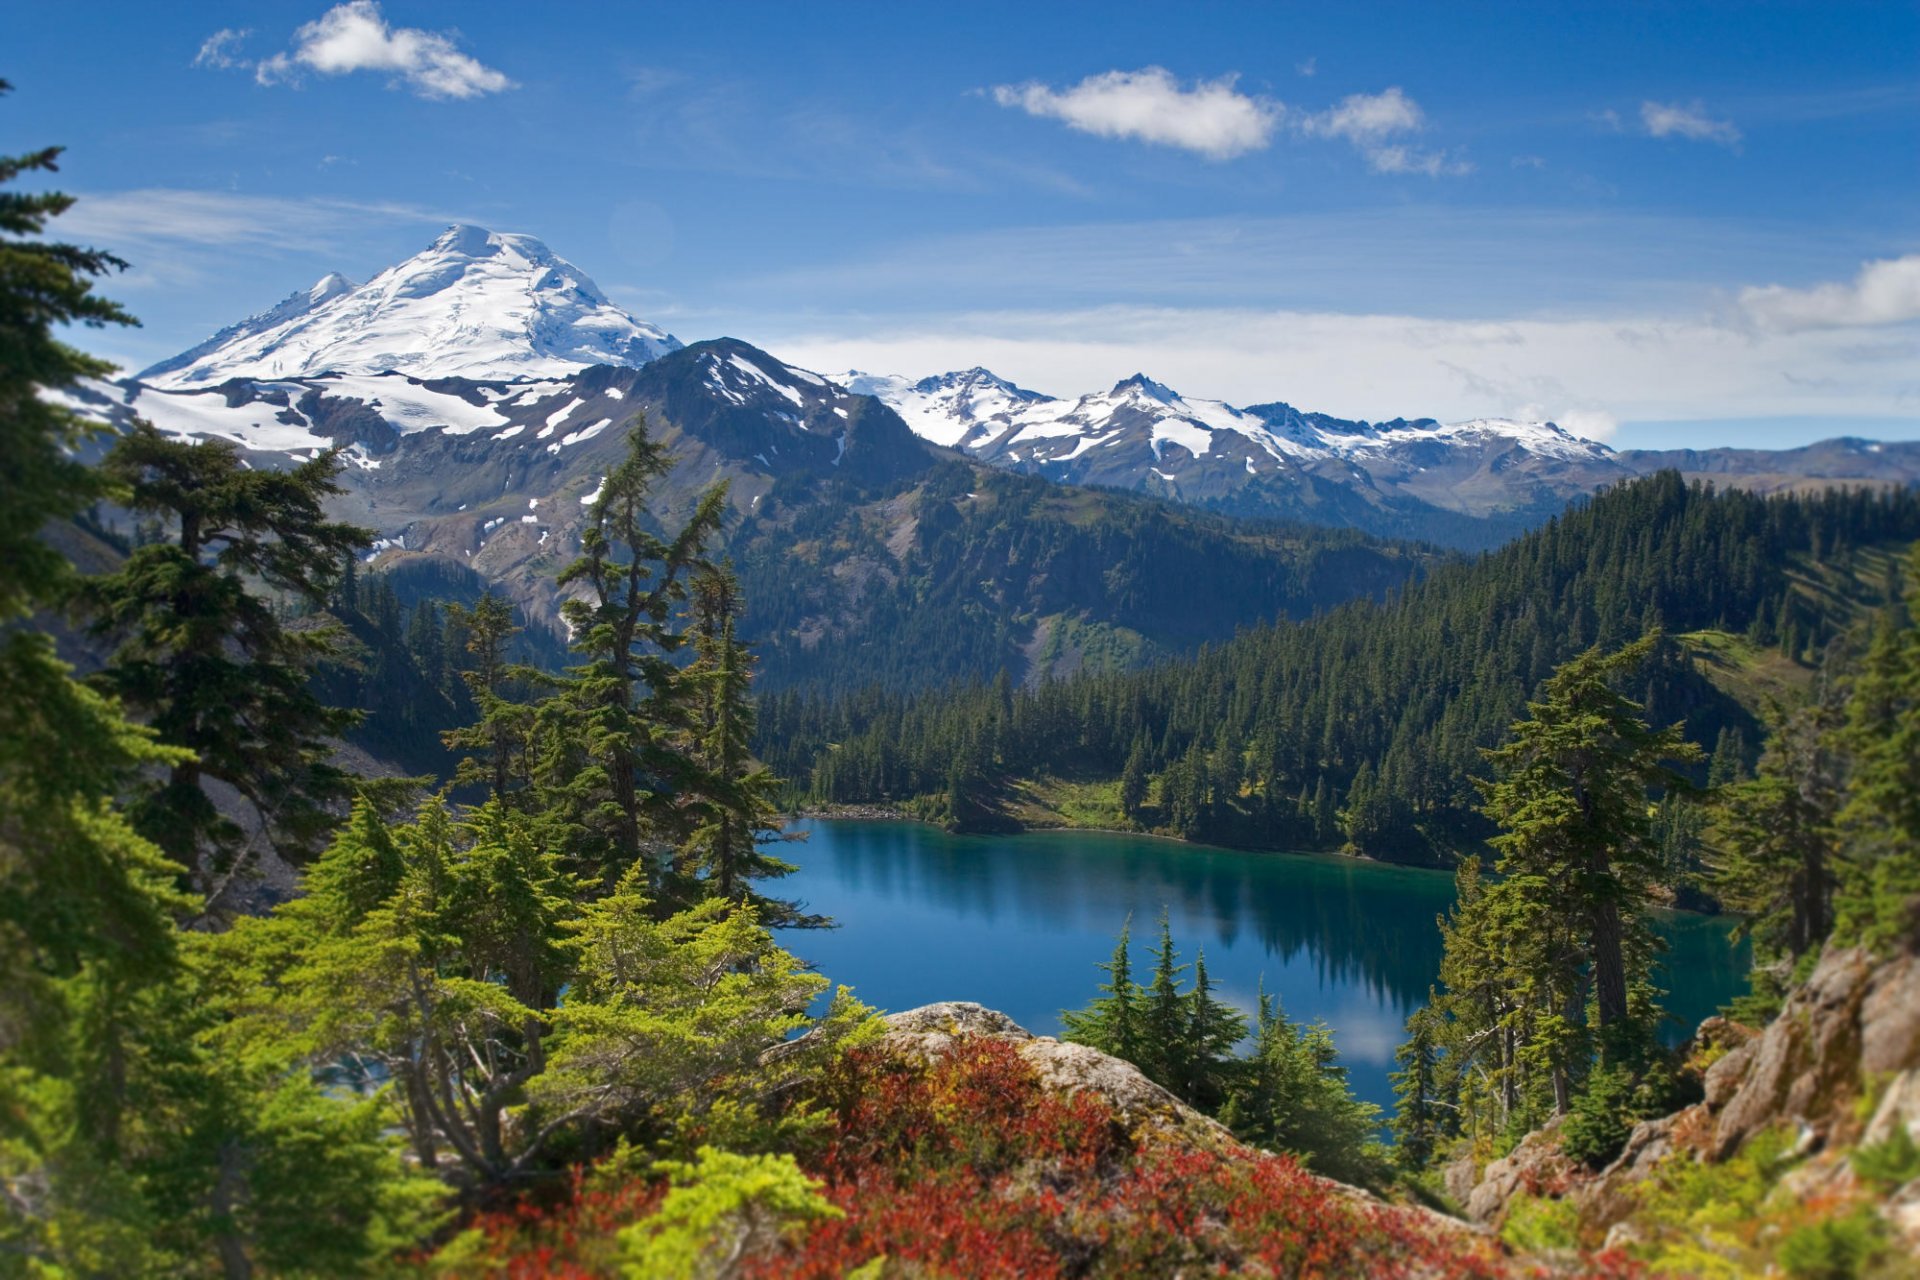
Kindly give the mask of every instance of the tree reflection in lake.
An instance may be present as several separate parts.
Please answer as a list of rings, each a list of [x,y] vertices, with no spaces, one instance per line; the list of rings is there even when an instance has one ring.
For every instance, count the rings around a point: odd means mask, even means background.
[[[1163,905],[1185,961],[1203,947],[1217,994],[1250,1011],[1261,980],[1294,1019],[1324,1018],[1332,1025],[1358,1095],[1386,1106],[1391,1094],[1387,1079],[1402,1023],[1435,979],[1442,949],[1435,920],[1452,902],[1450,875],[1329,856],[1238,852],[1126,834],[1050,832],[1005,836],[954,836],[914,822],[808,821],[809,840],[783,851],[802,867],[781,889],[841,923],[837,931],[788,934],[787,945],[874,1006],[897,1010],[938,1000],[972,1000],[1005,1012],[1038,1034],[1057,1034],[1059,1011],[1091,999],[1115,935],[1132,914],[1140,969]],[[1683,1032],[1740,989],[1746,961],[1727,943],[1727,921],[1664,915],[1658,925],[1672,947],[1662,979]]]

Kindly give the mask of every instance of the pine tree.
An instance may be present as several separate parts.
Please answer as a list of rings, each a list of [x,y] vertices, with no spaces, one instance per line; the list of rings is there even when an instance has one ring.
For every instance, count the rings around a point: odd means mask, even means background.
[[[1145,991],[1131,979],[1130,917],[1121,930],[1110,961],[1099,966],[1109,977],[1098,989],[1103,993],[1083,1010],[1061,1012],[1065,1040],[1089,1046],[1140,1066],[1145,1041],[1144,1010]]]
[[[485,752],[484,756],[468,756],[459,761],[455,783],[485,782],[494,800],[506,803],[511,793],[530,781],[531,761],[527,758],[533,722],[533,707],[509,696],[515,683],[532,686],[542,681],[538,672],[507,662],[508,646],[519,628],[514,625],[512,604],[488,592],[469,609],[453,603],[448,609],[449,624],[466,637],[464,647],[473,665],[459,673],[480,716],[476,723],[442,734],[446,748]]]
[[[234,877],[248,873],[255,848],[238,822],[220,812],[205,785],[209,779],[230,785],[254,808],[264,833],[289,861],[306,857],[332,822],[328,807],[351,793],[350,780],[330,762],[330,742],[354,721],[355,714],[323,705],[308,687],[313,665],[338,651],[334,629],[289,629],[256,585],[285,593],[316,608],[325,602],[342,557],[368,542],[368,531],[326,519],[321,503],[337,492],[338,457],[329,453],[286,471],[248,469],[231,443],[172,441],[143,423],[121,438],[103,464],[107,474],[126,488],[128,509],[167,520],[171,539],[135,549],[119,570],[89,580],[83,596],[97,632],[118,642],[100,682],[149,721],[163,740],[196,753],[139,796],[133,815],[142,832],[195,875],[211,906]]]
[[[1189,966],[1180,963],[1171,935],[1168,912],[1163,907],[1159,920],[1159,942],[1153,952],[1154,970],[1145,990],[1142,1013],[1142,1058],[1134,1061],[1149,1078],[1177,1091],[1179,1082],[1191,1077],[1193,1047],[1185,1040],[1190,1018],[1180,991],[1180,976]]]
[[[1714,828],[1707,883],[1725,905],[1744,917],[1737,930],[1754,938],[1757,969],[1781,963],[1789,970],[1799,958],[1823,944],[1833,928],[1833,894],[1838,870],[1833,830],[1840,804],[1842,763],[1833,749],[1834,711],[1817,703],[1780,718],[1766,744],[1756,777],[1726,784],[1713,794]]]
[[[1352,1097],[1345,1068],[1339,1064],[1330,1029],[1321,1021],[1303,1027],[1290,1021],[1274,999],[1263,990],[1259,993],[1252,1051],[1241,1066],[1220,1117],[1243,1140],[1268,1149],[1295,1153],[1319,1173],[1357,1184],[1379,1184],[1384,1178],[1383,1162],[1374,1133],[1379,1123],[1379,1108]]]
[[[695,786],[697,769],[685,749],[690,710],[685,683],[674,658],[686,639],[674,616],[687,594],[687,580],[705,564],[705,547],[721,526],[725,511],[725,485],[707,489],[680,530],[664,538],[654,532],[648,501],[654,486],[670,472],[673,459],[648,435],[643,416],[630,431],[627,454],[604,479],[589,511],[580,554],[558,577],[561,588],[578,585],[585,593],[565,600],[561,611],[574,636],[573,649],[583,658],[542,707],[541,783],[571,831],[577,858],[611,884],[627,866],[645,860],[657,899],[663,868],[645,843],[678,845],[691,826],[681,801]]]
[[[804,914],[794,902],[767,897],[753,887],[754,882],[792,874],[796,866],[768,854],[767,845],[783,840],[775,802],[779,779],[752,757],[751,744],[757,718],[750,684],[754,656],[735,634],[742,600],[730,563],[700,569],[691,588],[691,632],[695,658],[684,674],[694,706],[693,757],[700,770],[694,807],[696,825],[683,849],[689,871],[703,877],[695,888],[703,895],[754,906],[761,921],[771,926],[825,926],[825,918]]]
[[[1852,756],[1852,773],[1838,820],[1846,855],[1837,901],[1838,937],[1880,949],[1912,945],[1920,936],[1920,624],[1920,546],[1917,542],[1906,560],[1905,618],[1890,609],[1882,619],[1851,694],[1841,740]]]
[[[1123,813],[1130,819],[1137,819],[1148,793],[1149,773],[1146,742],[1143,735],[1137,735],[1122,770],[1119,797],[1119,802]]]
[[[1185,1078],[1177,1082],[1176,1092],[1196,1108],[1210,1112],[1217,1110],[1227,1099],[1237,1076],[1233,1053],[1248,1031],[1245,1017],[1213,995],[1202,949],[1196,952],[1193,983],[1188,994],[1188,1024],[1184,1040],[1187,1063]]]
[[[1426,1169],[1454,1130],[1455,1106],[1447,1100],[1442,1080],[1445,1024],[1438,992],[1430,988],[1427,1001],[1410,1015],[1405,1026],[1409,1037],[1395,1052],[1396,1071],[1389,1075],[1395,1092],[1395,1106],[1390,1124],[1394,1133],[1394,1159],[1405,1169],[1416,1172]]]
[[[1598,1025],[1602,1034],[1625,1030],[1629,1021],[1633,956],[1647,952],[1644,913],[1663,871],[1648,819],[1649,790],[1685,784],[1666,762],[1690,762],[1701,754],[1676,725],[1655,732],[1640,716],[1640,707],[1616,691],[1612,681],[1649,660],[1662,640],[1655,633],[1611,653],[1594,648],[1559,668],[1529,705],[1530,717],[1514,725],[1509,741],[1485,754],[1496,776],[1482,786],[1484,815],[1501,829],[1492,840],[1503,875],[1536,877],[1558,910],[1579,919],[1586,962],[1590,965]]]

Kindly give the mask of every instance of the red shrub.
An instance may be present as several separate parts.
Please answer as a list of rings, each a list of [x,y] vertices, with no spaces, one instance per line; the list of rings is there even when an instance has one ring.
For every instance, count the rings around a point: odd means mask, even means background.
[[[834,1129],[821,1154],[804,1162],[845,1217],[816,1223],[774,1253],[749,1260],[749,1276],[835,1279],[883,1254],[912,1274],[962,1278],[1151,1275],[1175,1272],[1338,1278],[1413,1276],[1466,1280],[1503,1274],[1492,1255],[1458,1235],[1435,1232],[1416,1214],[1379,1206],[1329,1189],[1290,1160],[1239,1150],[1219,1154],[1133,1138],[1106,1102],[1087,1093],[1066,1098],[1046,1090],[1012,1043],[983,1037],[960,1042],[927,1064],[877,1052],[852,1056],[827,1083],[824,1099],[835,1111]],[[474,1221],[486,1238],[483,1274],[503,1277],[615,1275],[614,1233],[658,1205],[660,1187],[641,1183],[596,1192],[579,1179],[565,1203],[483,1216]]]

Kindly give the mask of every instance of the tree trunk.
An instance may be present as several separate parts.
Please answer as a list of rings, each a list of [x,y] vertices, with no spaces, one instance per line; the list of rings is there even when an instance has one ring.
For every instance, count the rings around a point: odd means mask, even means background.
[[[1618,904],[1609,899],[1596,904],[1590,915],[1592,960],[1599,1027],[1603,1031],[1625,1023],[1629,1013],[1621,921]]]

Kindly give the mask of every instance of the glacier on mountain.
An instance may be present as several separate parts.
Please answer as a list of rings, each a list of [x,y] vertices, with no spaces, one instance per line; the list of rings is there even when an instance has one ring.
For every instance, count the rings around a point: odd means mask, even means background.
[[[487,380],[564,376],[593,365],[640,366],[683,345],[664,330],[634,318],[613,304],[585,274],[533,237],[455,224],[423,251],[356,286],[337,273],[137,376],[146,385],[173,390],[215,386],[235,378],[268,379],[399,372],[420,379],[454,377]]]

